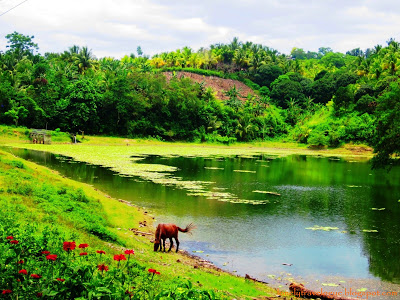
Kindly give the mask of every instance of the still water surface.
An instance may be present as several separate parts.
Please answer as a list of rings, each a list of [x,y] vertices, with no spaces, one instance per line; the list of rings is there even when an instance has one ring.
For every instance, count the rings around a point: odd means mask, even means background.
[[[186,191],[170,186],[165,186],[136,178],[122,177],[105,168],[73,161],[61,156],[38,151],[12,149],[14,154],[47,166],[73,179],[88,183],[116,198],[121,198],[147,208],[157,216],[157,222],[174,222],[182,227],[191,222],[196,224],[197,228],[193,236],[181,234],[181,248],[207,259],[219,266],[242,275],[247,274],[283,288],[288,281],[295,280],[306,282],[310,288],[320,288],[322,283],[337,283],[339,287],[323,287],[332,290],[346,287],[363,288],[370,290],[399,290],[400,274],[400,168],[394,168],[389,174],[385,171],[371,171],[369,163],[363,162],[353,162],[340,159],[296,155],[280,158],[260,155],[252,158],[238,157],[194,158],[176,157],[168,158],[151,156],[144,159],[143,163],[154,163],[177,167],[173,175],[184,180],[210,181],[209,190],[218,193],[222,191],[235,195],[239,203],[222,202],[202,195],[190,196]],[[328,231],[307,229],[315,225],[339,228]],[[379,297],[375,299],[395,299],[391,297]],[[250,203],[240,203],[240,200],[251,200]],[[260,192],[273,192],[281,195],[268,194]]]

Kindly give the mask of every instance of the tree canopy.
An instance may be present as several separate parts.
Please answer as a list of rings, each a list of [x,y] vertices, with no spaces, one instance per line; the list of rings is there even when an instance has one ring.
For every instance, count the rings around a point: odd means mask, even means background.
[[[59,129],[73,133],[80,130],[90,133],[177,140],[190,140],[223,142],[261,140],[277,138],[296,141],[318,146],[337,146],[346,142],[366,143],[374,147],[376,154],[375,165],[392,163],[393,156],[399,155],[400,51],[399,43],[390,38],[386,46],[379,45],[363,50],[356,48],[343,53],[335,52],[330,47],[320,47],[317,52],[306,51],[300,48],[294,48],[289,56],[264,45],[241,41],[236,37],[229,44],[217,43],[195,51],[189,47],[161,53],[149,57],[141,47],[137,45],[136,54],[127,55],[120,60],[106,57],[97,59],[88,46],[73,45],[62,53],[37,54],[38,48],[33,37],[14,32],[5,36],[8,45],[0,53],[0,123],[38,128]],[[203,82],[195,82],[178,74],[179,70],[231,80],[240,80],[254,90],[251,94],[242,96],[242,91],[235,86],[225,91],[228,100],[223,101]],[[172,72],[172,78],[167,79],[164,72]]]

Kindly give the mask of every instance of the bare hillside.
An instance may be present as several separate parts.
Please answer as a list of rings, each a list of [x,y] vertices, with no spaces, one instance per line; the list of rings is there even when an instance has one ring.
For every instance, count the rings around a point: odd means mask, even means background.
[[[219,77],[210,76],[206,76],[188,72],[180,71],[181,72],[176,72],[176,76],[180,77],[181,76],[185,77],[190,78],[194,81],[199,83],[204,82],[206,87],[211,87],[217,94],[217,98],[223,100],[227,100],[228,98],[224,93],[234,86],[240,91],[241,99],[245,101],[248,94],[256,94],[252,89],[241,82],[236,80],[219,78]],[[171,72],[166,72],[162,73],[167,77],[168,80],[172,79],[173,73]]]

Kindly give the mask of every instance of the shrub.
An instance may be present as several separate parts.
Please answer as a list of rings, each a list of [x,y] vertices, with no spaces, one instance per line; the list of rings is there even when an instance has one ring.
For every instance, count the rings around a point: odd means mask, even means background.
[[[318,129],[318,127],[312,130],[311,131],[307,140],[307,143],[312,147],[323,147],[328,146],[329,142],[329,131],[325,129],[327,128],[322,126],[320,127]]]

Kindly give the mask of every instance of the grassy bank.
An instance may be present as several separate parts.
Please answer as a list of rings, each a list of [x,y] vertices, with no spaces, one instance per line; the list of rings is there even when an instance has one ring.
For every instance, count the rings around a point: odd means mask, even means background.
[[[19,127],[0,125],[0,144],[15,143],[30,143],[30,134],[34,129],[29,129],[25,127]],[[71,142],[70,134],[57,130],[55,131],[50,131],[52,138],[52,142],[57,143],[67,143]]]
[[[45,168],[1,152],[0,200],[7,213],[2,215],[3,252],[14,254],[5,258],[11,261],[19,259],[6,237],[13,236],[22,241],[34,241],[30,248],[37,248],[33,253],[40,258],[40,251],[48,251],[59,254],[60,265],[72,264],[71,270],[84,262],[87,270],[92,270],[91,276],[97,280],[95,283],[85,282],[85,286],[81,288],[86,298],[97,293],[111,298],[116,296],[128,299],[134,285],[136,295],[140,298],[172,293],[181,293],[183,300],[190,293],[197,293],[195,298],[236,298],[243,299],[262,296],[276,295],[276,291],[262,284],[240,278],[203,266],[201,262],[180,254],[166,254],[154,253],[148,236],[135,235],[129,228],[139,228],[139,222],[147,221],[148,226],[140,230],[151,232],[152,218],[136,207],[117,201],[87,185],[68,180]],[[111,137],[99,137],[91,136],[79,137],[80,143],[71,145],[68,140],[54,141],[52,145],[30,144],[26,129],[7,129],[0,132],[2,136],[1,143],[24,148],[47,151],[72,157],[77,160],[107,167],[121,174],[140,177],[161,184],[175,185],[179,188],[202,193],[205,189],[200,182],[187,181],[173,176],[174,168],[170,166],[138,163],[144,157],[150,155],[195,157],[236,156],[284,156],[294,154],[337,156],[352,159],[368,160],[372,154],[368,147],[350,145],[336,149],[310,150],[303,145],[278,142],[269,142],[246,144],[237,144],[229,146],[209,144],[169,143],[153,140],[139,140]],[[43,289],[42,293],[49,295],[53,293],[65,293],[69,290],[80,290],[75,287],[78,281],[74,272],[70,271],[64,283],[64,290],[56,290],[54,272],[49,275],[49,265],[41,264],[45,260],[42,256],[38,269],[31,265],[32,272],[43,271],[46,275],[45,279],[51,281],[53,290]],[[73,241],[90,244],[87,258],[82,258],[78,252],[70,256],[62,249],[63,241]],[[95,268],[100,263],[105,263],[112,272],[105,274],[112,274],[113,278],[124,278],[111,290],[103,273]],[[135,249],[135,254],[129,264],[123,261],[124,269],[119,268],[120,264],[113,260],[113,255],[121,254],[128,249]],[[14,279],[11,275],[19,271],[15,268],[6,270],[10,275],[2,279],[0,288],[18,291],[21,287],[10,281]],[[38,291],[40,285],[31,280],[28,290],[31,294]],[[104,249],[108,256],[104,256],[104,261],[99,261],[97,249]],[[154,269],[161,273],[155,279],[148,273],[147,269]],[[137,274],[131,281],[124,279],[127,271]]]
[[[33,299],[40,293],[44,296],[52,296],[58,299],[67,299],[73,290],[85,299],[97,295],[103,299],[129,299],[129,295],[141,298],[151,298],[157,295],[181,294],[181,299],[186,299],[192,295],[195,299],[224,298],[245,298],[263,295],[276,295],[275,291],[264,285],[201,266],[198,261],[174,253],[164,254],[152,252],[152,245],[146,236],[134,235],[130,228],[138,228],[140,222],[146,221],[150,226],[152,219],[136,207],[127,205],[109,197],[89,186],[67,179],[48,169],[15,157],[8,153],[0,152],[0,201],[3,208],[0,217],[2,262],[1,267],[0,288],[4,291],[12,291],[9,295],[12,299]],[[126,249],[135,249],[135,254],[129,260],[120,262],[113,260],[114,255],[123,254]],[[63,249],[64,241],[76,241],[76,249],[70,252]],[[43,250],[57,256],[55,262],[47,258]],[[97,266],[103,264],[109,268],[108,272],[99,270]],[[89,244],[87,248],[78,249],[78,244]],[[148,269],[155,269],[159,274],[155,277]],[[107,254],[102,256],[95,250],[103,250]],[[34,273],[41,278],[31,277]],[[25,269],[27,274],[19,273]],[[12,240],[19,242],[13,245]],[[23,260],[23,264],[17,264]]]

